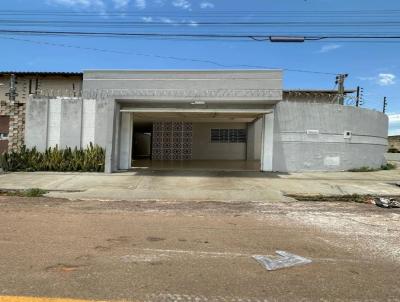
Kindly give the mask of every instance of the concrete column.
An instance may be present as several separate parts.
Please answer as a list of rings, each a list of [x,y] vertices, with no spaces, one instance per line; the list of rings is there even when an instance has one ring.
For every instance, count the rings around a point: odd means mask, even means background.
[[[105,153],[106,151],[105,158],[105,173],[111,173],[117,170],[118,166],[118,153],[119,115],[120,115],[119,111],[120,107],[118,103],[113,99],[109,99],[107,103],[107,109],[106,120],[103,122],[107,125],[106,129]]]
[[[247,160],[254,160],[255,158],[255,154],[254,150],[255,144],[255,122],[253,122],[247,124],[247,139],[246,143],[247,151],[246,149]]]
[[[35,98],[32,96],[30,96],[27,103],[26,113],[25,132],[25,145],[29,148],[36,147],[38,151],[45,151],[47,147],[47,138],[48,118],[48,114],[49,98]]]
[[[263,129],[262,137],[262,143],[261,164],[261,171],[273,171],[273,153],[274,131],[274,112],[267,114],[262,118],[262,131]]]
[[[121,115],[120,122],[119,155],[119,169],[125,170],[131,168],[132,148],[133,124],[133,113],[123,112]]]

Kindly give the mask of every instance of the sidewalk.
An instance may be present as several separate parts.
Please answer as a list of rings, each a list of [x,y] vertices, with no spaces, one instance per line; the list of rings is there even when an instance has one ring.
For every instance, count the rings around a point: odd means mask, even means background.
[[[330,195],[359,194],[400,195],[400,187],[393,185],[400,180],[400,170],[383,171],[362,173],[338,172],[292,173],[290,174],[250,172],[161,171],[145,171],[110,174],[96,173],[63,173],[45,172],[0,174],[0,189],[20,189],[39,188],[51,191],[48,196],[73,199],[129,200],[196,201],[281,201],[287,199],[283,194],[315,194]]]

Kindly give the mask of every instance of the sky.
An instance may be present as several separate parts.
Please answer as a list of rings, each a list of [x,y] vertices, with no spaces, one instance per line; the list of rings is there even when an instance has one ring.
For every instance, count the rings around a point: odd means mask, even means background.
[[[344,87],[351,89],[361,86],[364,90],[364,107],[381,111],[384,95],[388,100],[387,112],[390,122],[390,135],[400,134],[400,105],[398,101],[400,84],[400,43],[368,43],[331,39],[301,43],[271,43],[267,41],[258,41],[248,38],[240,40],[180,39],[85,37],[80,36],[14,35],[0,33],[0,69],[4,71],[80,71],[88,69],[218,69],[275,68],[284,69],[284,89],[335,89],[335,74],[348,73]],[[12,25],[0,23],[0,29],[48,30],[57,31],[99,31],[185,33],[233,33],[238,34],[259,33],[313,34],[342,32],[355,34],[366,32],[395,33],[398,25],[374,26],[375,21],[396,21],[400,17],[400,0],[254,0],[241,1],[233,0],[20,0],[4,1],[0,3],[0,13],[12,11],[25,12],[33,11],[45,13],[41,15],[0,15],[0,22],[13,19],[18,21],[35,20],[67,21],[71,24],[66,27],[48,25]],[[323,28],[314,27],[288,26],[283,28],[263,26],[229,25],[218,26],[203,25],[202,22],[229,22],[233,21],[268,22],[304,21],[335,22]],[[103,28],[105,22],[128,22],[132,21],[143,23],[134,28],[119,26]],[[365,22],[362,26],[345,27],[340,23],[353,22]],[[50,15],[54,12],[73,12],[74,16]],[[373,14],[377,10],[387,10],[389,15],[379,16]],[[98,21],[99,26],[85,25],[84,21]],[[399,13],[390,18],[390,13],[399,9]],[[364,10],[364,15],[357,15],[360,10]]]

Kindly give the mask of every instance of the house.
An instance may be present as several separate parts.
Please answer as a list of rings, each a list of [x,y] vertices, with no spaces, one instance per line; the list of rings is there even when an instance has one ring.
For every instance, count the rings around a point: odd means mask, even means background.
[[[283,91],[282,87],[283,73],[279,70],[140,71],[130,70],[89,70],[83,72],[82,92],[75,94],[36,93],[30,96],[26,109],[25,145],[43,150],[57,145],[61,147],[85,147],[91,142],[106,148],[106,172],[146,167],[161,168],[188,168],[249,170],[286,172],[315,170],[326,171],[345,170],[362,166],[379,167],[384,163],[384,154],[387,148],[388,119],[384,114],[371,110],[339,104],[336,91],[310,90]]]

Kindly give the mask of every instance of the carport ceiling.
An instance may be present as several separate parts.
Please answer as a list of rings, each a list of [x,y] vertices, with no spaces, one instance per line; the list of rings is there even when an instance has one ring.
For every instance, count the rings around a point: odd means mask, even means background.
[[[263,115],[260,113],[229,113],[207,112],[198,112],[194,113],[182,112],[134,112],[134,122],[157,121],[173,121],[196,122],[238,122],[245,123],[252,122]]]

